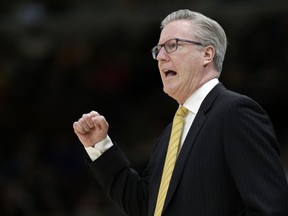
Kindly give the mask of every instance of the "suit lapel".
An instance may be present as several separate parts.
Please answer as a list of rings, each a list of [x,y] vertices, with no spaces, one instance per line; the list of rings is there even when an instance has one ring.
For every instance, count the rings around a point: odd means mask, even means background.
[[[150,216],[154,215],[154,211],[158,194],[159,187],[160,183],[166,155],[169,141],[172,128],[172,123],[171,123],[159,138],[160,139],[156,142],[156,146],[151,156],[151,158],[153,162],[153,164],[149,164],[151,167],[149,175],[153,182],[149,182],[149,203],[148,207],[149,207],[148,211],[148,215]]]
[[[172,197],[176,189],[183,172],[186,162],[195,143],[195,141],[202,127],[206,120],[206,113],[210,108],[218,94],[226,88],[220,83],[213,88],[203,101],[190,129],[184,142],[176,163],[175,167],[170,184],[168,192],[165,203],[163,208],[163,212],[164,212]]]

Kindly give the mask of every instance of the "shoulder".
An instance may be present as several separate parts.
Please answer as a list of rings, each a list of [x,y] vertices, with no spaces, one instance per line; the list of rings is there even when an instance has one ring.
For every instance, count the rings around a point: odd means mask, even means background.
[[[227,89],[220,83],[219,89],[221,89],[220,91],[216,89],[215,90],[219,92],[215,98],[214,102],[218,107],[219,105],[222,109],[229,110],[236,110],[240,109],[240,110],[245,107],[245,109],[251,109],[256,110],[256,111],[261,113],[265,113],[265,112],[261,105],[253,99],[246,95],[233,91]],[[218,86],[214,87],[217,88],[217,87]]]
[[[204,114],[205,112],[207,116],[215,118],[219,120],[220,119],[224,124],[229,123],[228,126],[232,122],[237,122],[238,125],[243,124],[249,124],[256,121],[264,125],[271,125],[271,121],[267,113],[259,103],[247,96],[227,89],[223,86],[224,85],[220,83],[214,87],[203,102],[202,111]]]

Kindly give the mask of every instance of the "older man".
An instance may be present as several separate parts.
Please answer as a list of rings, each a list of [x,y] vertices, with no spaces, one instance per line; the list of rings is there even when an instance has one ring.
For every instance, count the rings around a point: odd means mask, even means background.
[[[173,121],[158,138],[146,169],[141,175],[131,168],[128,161],[117,145],[113,144],[108,135],[108,124],[103,116],[95,111],[85,114],[73,125],[74,130],[90,157],[89,165],[98,181],[108,195],[127,215],[136,216],[140,215],[157,216],[163,215],[168,216],[253,216],[288,216],[288,188],[283,168],[279,158],[279,148],[272,125],[265,111],[255,102],[250,98],[228,90],[218,80],[221,72],[227,44],[225,32],[217,22],[199,13],[187,10],[179,10],[168,15],[161,23],[161,32],[159,43],[152,50],[153,57],[157,60],[164,91],[171,97],[179,103],[179,109]]]

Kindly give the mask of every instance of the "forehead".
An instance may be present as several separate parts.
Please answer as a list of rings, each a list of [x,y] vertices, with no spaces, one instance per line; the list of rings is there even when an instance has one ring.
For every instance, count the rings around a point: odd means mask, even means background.
[[[193,25],[193,21],[189,20],[176,20],[178,21],[173,21],[165,26],[161,32],[160,36],[159,43],[163,43],[170,39],[174,38],[193,39],[193,31],[194,27]]]

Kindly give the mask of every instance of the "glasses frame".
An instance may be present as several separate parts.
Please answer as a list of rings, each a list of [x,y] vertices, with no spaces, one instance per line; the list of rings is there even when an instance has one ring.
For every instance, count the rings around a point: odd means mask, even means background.
[[[171,53],[175,52],[178,48],[178,43],[181,42],[186,42],[192,44],[204,46],[203,45],[202,43],[191,40],[178,38],[173,38],[168,40],[165,43],[161,44],[159,44],[153,47],[151,51],[153,59],[157,60],[157,57],[161,49],[164,47],[164,48],[167,53]],[[172,40],[175,40],[176,41],[175,50],[170,51],[166,50],[168,49],[166,45],[168,45],[166,44]]]

